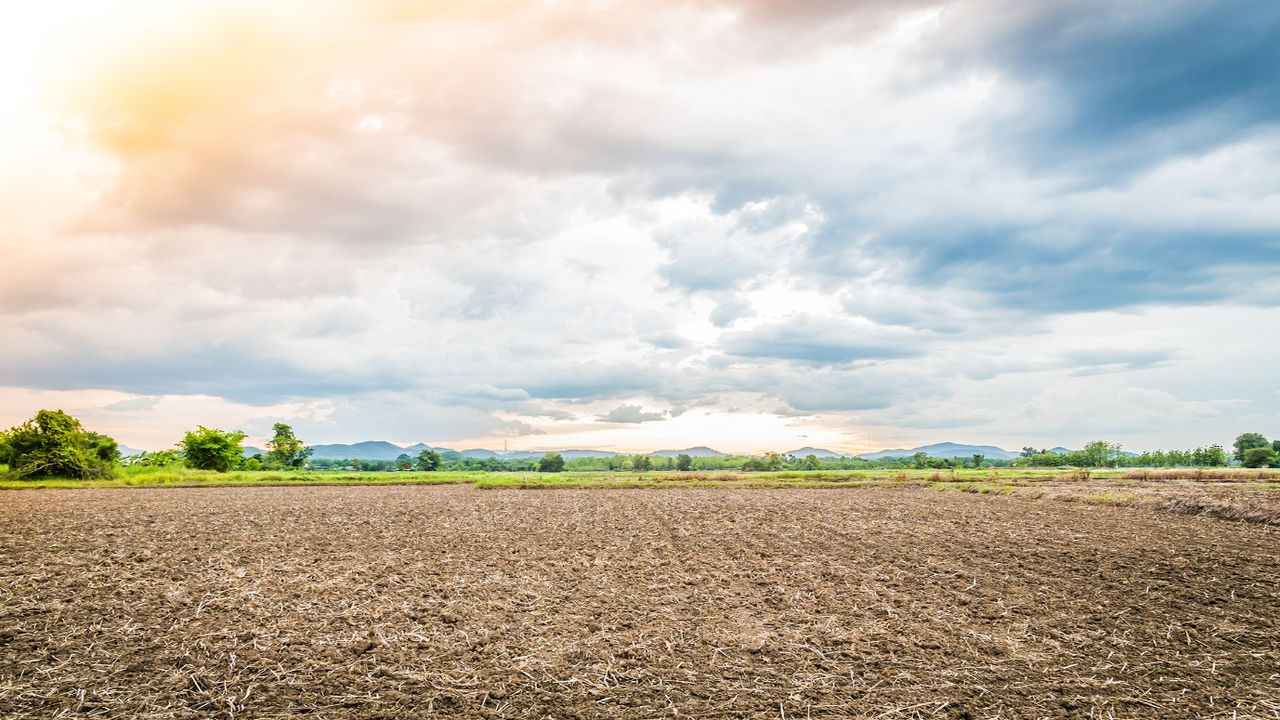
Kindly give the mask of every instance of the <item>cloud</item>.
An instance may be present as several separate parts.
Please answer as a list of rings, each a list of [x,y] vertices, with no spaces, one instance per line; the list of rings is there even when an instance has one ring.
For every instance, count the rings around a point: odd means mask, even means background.
[[[159,396],[142,396],[113,402],[107,405],[103,406],[103,410],[110,412],[144,412],[154,410],[162,398]]]
[[[661,332],[647,335],[642,339],[647,343],[661,349],[672,350],[687,348],[691,343],[688,339],[672,332]]]
[[[460,389],[457,394],[465,398],[475,398],[500,401],[520,401],[529,399],[529,394],[521,388],[500,388],[485,384],[476,384]]]
[[[912,357],[924,353],[924,339],[911,332],[865,323],[815,320],[807,317],[800,317],[789,321],[765,325],[749,330],[731,333],[724,340],[723,347],[729,355],[742,358],[760,358],[790,360],[819,365],[843,364],[862,361]]]
[[[748,299],[740,296],[730,296],[719,301],[715,306],[710,315],[710,320],[716,327],[723,328],[729,327],[737,320],[751,316],[752,304]]]
[[[1136,407],[1165,392],[1196,413],[1213,395],[1247,400],[1235,363],[1259,354],[1280,299],[1270,282],[1280,264],[1280,113],[1275,10],[1270,3],[1234,0],[1211,10],[1192,2],[914,3],[744,0],[573,8],[554,4],[324,3],[297,24],[295,7],[228,1],[193,15],[165,11],[164,32],[127,32],[129,44],[48,42],[50,54],[77,47],[89,56],[48,77],[50,124],[1,139],[20,161],[0,175],[7,230],[0,237],[0,279],[0,376],[29,392],[117,393],[96,406],[104,421],[133,429],[176,397],[216,397],[250,420],[323,405],[333,411],[298,420],[314,437],[488,438],[571,431],[626,408],[671,407],[668,423],[611,421],[636,434],[736,408],[771,417],[803,413],[836,434],[872,427],[892,436],[961,419],[992,435],[1068,431],[1106,409],[1098,397],[1064,426],[1050,410],[1086,382],[1101,383]],[[1270,406],[1248,404],[1238,422],[1280,422]],[[151,18],[103,15],[128,29]],[[1030,404],[1040,408],[1007,425],[1000,419]],[[1196,414],[1220,433],[1229,419]],[[1171,437],[1199,430],[1162,424]],[[1199,347],[1234,349],[1209,358]]]
[[[612,423],[642,423],[663,420],[668,417],[667,413],[659,411],[645,411],[640,405],[621,405],[597,417],[598,421]]]
[[[1280,51],[1273,39],[1280,30],[1280,8],[1265,0],[1236,0],[1211,7],[1187,1],[1121,3],[1094,0],[1070,3],[1056,2],[1004,12],[992,23],[991,4],[973,3],[960,11],[962,55],[1010,74],[1031,90],[1028,111],[992,129],[1015,141],[1027,160],[1039,166],[1070,166],[1100,173],[1102,183],[1115,172],[1147,167],[1174,153],[1200,152],[1280,119],[1280,90],[1275,83]]]

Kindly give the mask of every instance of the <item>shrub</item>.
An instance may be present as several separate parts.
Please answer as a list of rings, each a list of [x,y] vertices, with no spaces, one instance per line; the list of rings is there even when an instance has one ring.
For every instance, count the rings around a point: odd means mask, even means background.
[[[1255,468],[1267,467],[1277,461],[1277,453],[1269,446],[1261,446],[1248,449],[1244,451],[1244,456],[1243,463],[1246,467]]]
[[[219,472],[228,472],[240,463],[243,453],[240,443],[245,437],[244,433],[234,431],[230,432],[199,426],[197,430],[187,432],[181,444],[188,466],[197,469],[213,470]]]
[[[8,464],[10,476],[19,478],[62,477],[90,479],[114,476],[120,450],[115,440],[104,435],[84,430],[79,421],[62,411],[40,410],[31,420],[0,434],[0,464]]]

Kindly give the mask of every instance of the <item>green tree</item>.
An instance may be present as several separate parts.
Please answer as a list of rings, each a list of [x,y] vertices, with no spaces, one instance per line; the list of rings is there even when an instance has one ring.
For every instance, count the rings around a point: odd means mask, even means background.
[[[565,460],[561,454],[552,452],[544,454],[538,463],[537,472],[562,472],[565,467]]]
[[[984,454],[980,454],[974,453],[971,458],[970,466],[974,468],[980,468],[985,458]]]
[[[226,431],[200,426],[197,429],[186,433],[181,445],[188,466],[197,469],[211,470],[225,473],[238,466],[243,456],[242,441],[245,437],[244,433],[236,431]]]
[[[306,448],[301,440],[297,438],[290,425],[283,423],[275,423],[273,427],[274,436],[272,440],[267,443],[269,460],[284,468],[302,468],[313,451],[311,448]]]
[[[681,471],[688,471],[692,470],[693,464],[693,460],[691,456],[687,454],[682,453],[677,455],[676,460],[676,470]]]
[[[1243,463],[1246,467],[1253,468],[1259,468],[1266,467],[1277,462],[1278,453],[1268,445],[1268,446],[1253,447],[1245,450]]]
[[[431,449],[426,449],[419,453],[417,460],[417,469],[423,471],[436,471],[440,469],[443,462],[443,457],[438,451]]]
[[[818,457],[813,454],[807,454],[801,461],[801,469],[806,470],[817,470],[821,468],[821,463]]]
[[[1271,445],[1265,436],[1258,433],[1248,432],[1240,435],[1236,438],[1233,444],[1234,451],[1233,456],[1236,461],[1244,462],[1247,451],[1254,448],[1267,447]]]
[[[1081,464],[1088,467],[1100,467],[1110,464],[1121,455],[1122,447],[1118,444],[1114,444],[1103,441],[1094,441],[1087,444],[1080,453],[1081,457]]]
[[[119,449],[115,440],[102,434],[86,431],[78,420],[60,410],[39,410],[33,418],[0,434],[0,464],[8,465],[10,477],[27,478],[56,476],[83,479],[108,477],[114,474],[119,458]]]
[[[643,472],[651,470],[653,465],[651,457],[646,455],[637,455],[632,458],[633,467],[636,471]]]

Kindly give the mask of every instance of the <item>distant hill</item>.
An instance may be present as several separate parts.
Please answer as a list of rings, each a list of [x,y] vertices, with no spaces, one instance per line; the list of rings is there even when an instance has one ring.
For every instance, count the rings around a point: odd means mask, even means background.
[[[619,453],[609,451],[570,449],[569,450],[559,451],[561,455],[567,459],[586,458],[603,458],[617,456]]]
[[[616,456],[620,453],[607,451],[576,449],[567,449],[563,450],[521,451],[506,453],[499,453],[498,457],[505,459],[539,459],[548,452],[558,453],[567,460],[583,458],[603,458]]]
[[[442,448],[436,448],[420,443],[404,447],[385,441],[366,441],[352,444],[327,444],[310,446],[313,451],[312,457],[316,459],[338,460],[345,459],[378,460],[396,460],[402,453],[414,457],[425,449],[446,450]]]
[[[135,456],[143,454],[145,451],[137,449],[121,444],[117,446],[122,458]]]
[[[980,454],[990,459],[1012,459],[1018,457],[1019,453],[1011,452],[998,447],[985,445],[972,445],[944,442],[910,449],[892,449],[859,455],[862,459],[875,460],[888,458],[909,457],[921,451],[931,457],[948,459],[961,458],[968,458],[975,454]]]
[[[1049,450],[1049,452],[1060,454],[1065,454],[1077,451],[1059,446]],[[1128,451],[1121,451],[1120,455],[1126,457],[1137,457],[1141,454],[1139,453]]]
[[[667,457],[674,458],[681,454],[689,455],[691,457],[725,457],[725,454],[705,446],[699,446],[678,450],[662,450],[650,453],[652,456]]]
[[[419,442],[406,447],[386,441],[366,441],[352,444],[324,444],[311,446],[314,459],[334,460],[351,459],[391,461],[404,454],[414,457],[427,448],[443,452],[459,452],[464,457],[481,459],[538,460],[547,452],[557,452],[567,459],[590,458],[604,458],[625,454],[611,451],[572,448],[560,450],[528,450],[504,452],[481,448],[471,448],[460,451]],[[967,458],[975,454],[981,454],[990,459],[1012,459],[1019,455],[998,447],[986,445],[973,445],[946,442],[909,449],[889,449],[857,456],[869,460],[910,456],[918,452],[941,458]],[[727,457],[727,454],[706,446],[695,446],[690,448],[658,450],[649,455],[672,458],[682,454],[697,458]],[[850,456],[823,448],[803,447],[783,454],[802,458],[811,454],[823,459],[841,458]],[[245,448],[246,457],[264,451],[256,448]],[[1054,448],[1060,452],[1064,449]]]
[[[809,455],[813,455],[820,459],[828,459],[849,457],[847,455],[838,453],[822,448],[815,448],[806,446],[783,454],[784,455],[802,458]]]
[[[256,454],[261,454],[265,455],[267,452],[266,450],[254,447],[244,447],[242,450],[243,457],[251,457]]]

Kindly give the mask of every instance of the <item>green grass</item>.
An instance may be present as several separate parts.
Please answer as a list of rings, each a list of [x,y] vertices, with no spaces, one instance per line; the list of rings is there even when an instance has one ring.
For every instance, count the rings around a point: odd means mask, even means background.
[[[653,471],[646,473],[594,471],[548,474],[533,472],[452,472],[244,471],[221,474],[175,466],[162,468],[146,467],[124,467],[116,478],[96,480],[53,479],[25,480],[8,479],[0,475],[0,489],[59,488],[197,487],[299,485],[416,485],[469,484],[482,489],[523,488],[648,488],[675,487],[850,488],[911,485],[941,490],[991,494],[1008,494],[1051,481],[1069,480],[1073,471],[1061,469],[996,468],[941,470],[898,470],[894,469],[757,472],[721,471],[697,472]],[[1096,471],[1093,480],[1118,480],[1123,471]],[[1276,489],[1280,483],[1263,482],[1253,487]]]
[[[294,472],[252,471],[221,473],[180,468],[125,468],[119,476],[111,479],[85,480],[58,478],[44,478],[36,480],[17,480],[0,478],[0,489],[56,488],[63,489],[138,487],[207,487],[235,486],[314,485],[445,484],[473,483],[481,473],[451,472]]]
[[[188,469],[180,466],[164,468],[126,467],[116,478],[93,480],[46,478],[35,480],[0,479],[0,489],[56,488],[61,489],[151,487],[199,487],[301,485],[408,485],[469,484],[486,489],[515,488],[641,488],[668,487],[774,487],[819,488],[858,487],[907,484],[926,485],[933,471],[831,471],[755,473],[733,472],[571,472],[552,474],[529,472],[451,472],[245,471],[221,473]],[[970,472],[973,477],[992,478],[992,470]]]

